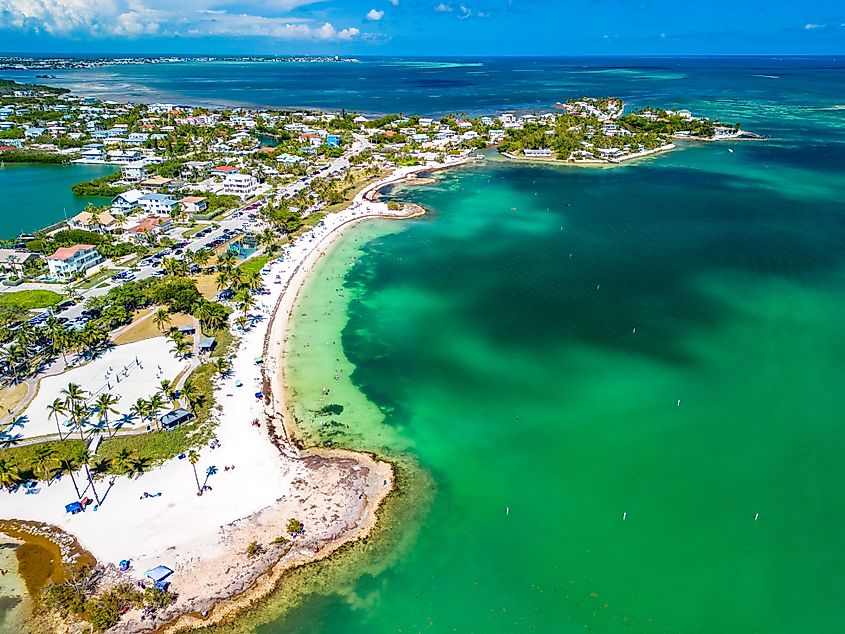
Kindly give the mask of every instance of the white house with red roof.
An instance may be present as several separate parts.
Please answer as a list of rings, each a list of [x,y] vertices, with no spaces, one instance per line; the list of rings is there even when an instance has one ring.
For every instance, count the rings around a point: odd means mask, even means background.
[[[81,274],[104,260],[99,254],[94,245],[79,244],[74,246],[58,248],[54,253],[46,258],[50,276],[57,279],[66,280],[71,278],[77,274]]]
[[[236,167],[226,165],[228,166],[220,166],[212,168],[209,172],[214,176],[219,176],[224,177],[230,174],[235,174],[239,172],[239,169]]]

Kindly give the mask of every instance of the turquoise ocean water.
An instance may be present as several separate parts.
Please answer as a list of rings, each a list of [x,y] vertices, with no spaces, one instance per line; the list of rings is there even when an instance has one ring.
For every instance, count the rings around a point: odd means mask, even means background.
[[[61,165],[5,164],[0,171],[0,237],[8,239],[26,232],[31,232],[60,221],[81,211],[89,202],[99,206],[110,203],[110,198],[75,196],[71,190],[73,184],[114,173],[118,168],[101,165]]]
[[[733,121],[771,137],[766,143],[687,145],[670,154],[611,169],[523,166],[496,161],[439,174],[433,185],[393,190],[391,196],[424,204],[432,214],[412,221],[367,223],[349,231],[316,270],[297,306],[285,364],[303,434],[309,442],[379,451],[403,464],[403,488],[373,540],[336,560],[344,572],[317,566],[296,596],[303,599],[291,610],[278,598],[243,624],[263,634],[345,632],[602,632],[771,633],[842,632],[845,620],[839,606],[845,587],[842,426],[845,343],[845,79],[841,63],[830,59],[650,60],[378,60],[311,71],[312,83],[289,88],[286,68],[182,65],[191,79],[178,84],[178,67],[147,67],[101,70],[102,94],[145,85],[144,98],[199,98],[218,82],[214,98],[291,105],[345,105],[348,109],[428,112],[550,107],[558,99],[585,94],[619,94],[638,104],[676,105]]]
[[[810,85],[795,92],[757,91],[706,104],[773,138],[765,143],[689,145],[672,154],[609,170],[526,166],[496,162],[438,175],[436,184],[393,191],[392,196],[424,204],[433,214],[417,221],[372,223],[349,232],[317,271],[297,309],[287,364],[303,429],[312,443],[328,442],[412,457],[430,478],[420,518],[393,530],[410,535],[395,554],[350,556],[351,579],[313,592],[299,607],[258,627],[262,634],[286,632],[839,632],[845,627],[839,599],[845,590],[842,424],[845,345],[845,187],[841,93],[829,93],[816,104]],[[344,408],[332,417],[317,413],[329,403]],[[614,94],[612,78],[601,94]],[[788,85],[803,84],[797,72]]]

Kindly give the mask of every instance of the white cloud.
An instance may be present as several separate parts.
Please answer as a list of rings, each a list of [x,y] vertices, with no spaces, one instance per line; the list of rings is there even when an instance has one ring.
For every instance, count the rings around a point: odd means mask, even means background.
[[[390,4],[395,7],[398,7],[400,3],[400,0],[389,0]]]
[[[149,0],[0,0],[0,29],[9,28],[60,36],[77,36],[104,37],[112,36],[133,37],[148,35],[198,37],[205,36],[227,36],[231,37],[252,36],[291,40],[350,40],[361,34],[357,28],[338,29],[330,23],[317,24],[309,18],[272,15],[254,15],[220,9],[228,0]],[[266,7],[267,12],[290,10],[298,7],[314,4],[316,0],[267,0]]]
[[[366,15],[366,20],[375,22],[380,21],[383,17],[385,12],[384,11],[373,8]]]
[[[808,23],[804,25],[804,30],[813,30],[825,28],[825,25],[823,24]]]
[[[466,19],[472,17],[472,10],[468,7],[462,4],[459,7],[460,15],[457,17],[460,19]]]
[[[441,2],[441,3],[434,7],[434,10],[439,13],[452,12],[453,10],[451,6]]]

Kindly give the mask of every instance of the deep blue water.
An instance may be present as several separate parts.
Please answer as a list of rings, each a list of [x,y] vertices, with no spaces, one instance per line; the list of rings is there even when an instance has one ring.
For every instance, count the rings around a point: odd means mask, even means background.
[[[83,70],[55,71],[56,80],[37,80],[68,86],[79,93],[107,97],[123,101],[169,101],[215,105],[239,105],[341,109],[370,113],[400,112],[436,115],[454,112],[477,114],[503,109],[544,110],[571,96],[614,94],[635,105],[684,106],[715,115],[732,112],[736,105],[749,102],[804,107],[845,106],[845,57],[716,57],[464,58],[370,58],[355,63],[213,62],[117,66]],[[34,72],[4,72],[3,77],[36,82]]]

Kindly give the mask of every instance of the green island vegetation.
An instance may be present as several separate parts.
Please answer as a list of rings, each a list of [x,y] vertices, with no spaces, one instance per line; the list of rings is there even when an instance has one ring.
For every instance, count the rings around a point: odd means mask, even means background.
[[[35,93],[48,95],[52,96],[69,94],[71,91],[65,88],[48,86],[39,84],[25,84],[14,81],[15,80],[0,79],[0,96],[12,95],[16,91],[31,91]]]
[[[89,196],[114,197],[126,191],[127,187],[112,184],[122,179],[122,174],[118,172],[113,174],[108,175],[75,184],[71,188],[74,195],[81,196]]]
[[[9,163],[55,164],[53,165],[63,164],[67,162],[67,157],[53,153],[44,151],[29,149],[15,149],[2,152],[2,161]]]
[[[627,157],[669,146],[673,138],[682,138],[710,140],[739,132],[740,125],[723,126],[717,121],[694,117],[687,110],[670,111],[653,108],[644,108],[625,115],[621,99],[607,97],[574,99],[559,105],[563,112],[541,117],[532,117],[520,128],[508,128],[498,146],[499,152],[512,156],[545,150],[551,151],[548,157],[566,161],[620,160]]]
[[[60,583],[50,584],[44,591],[43,603],[46,608],[53,610],[66,617],[72,616],[86,621],[99,633],[116,626],[125,612],[131,608],[153,611],[167,607],[176,599],[169,591],[150,586],[141,589],[128,582],[122,582],[100,593],[96,592],[98,582],[96,573],[88,568],[82,568]]]

